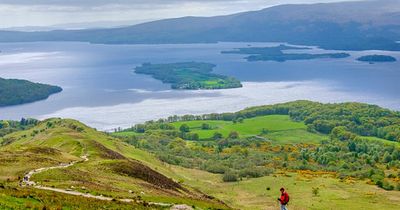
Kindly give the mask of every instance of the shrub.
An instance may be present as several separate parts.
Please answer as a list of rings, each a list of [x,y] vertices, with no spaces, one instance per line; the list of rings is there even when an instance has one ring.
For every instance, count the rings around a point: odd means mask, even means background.
[[[186,124],[182,124],[179,129],[181,130],[179,131],[186,133],[186,132],[190,132],[190,129],[188,125]]]
[[[238,139],[239,137],[239,133],[235,131],[233,131],[229,133],[228,138],[231,139]]]
[[[229,172],[225,172],[223,176],[223,181],[226,182],[234,182],[238,181],[238,178],[236,174],[232,172],[228,171]]]
[[[223,135],[221,133],[217,132],[216,131],[213,135],[213,139],[216,140],[222,139],[223,137]]]
[[[319,194],[319,188],[317,187],[314,188],[313,186],[312,191],[313,196],[318,196]]]

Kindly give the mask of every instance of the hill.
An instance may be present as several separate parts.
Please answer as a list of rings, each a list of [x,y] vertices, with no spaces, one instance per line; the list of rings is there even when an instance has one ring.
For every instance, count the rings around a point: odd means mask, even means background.
[[[356,103],[324,104],[307,101],[297,101],[288,103],[250,108],[234,113],[176,116],[135,126],[131,129],[111,135],[97,131],[74,120],[52,119],[42,121],[26,120],[19,122],[7,121],[14,130],[0,139],[0,208],[73,209],[167,209],[174,205],[183,204],[199,209],[273,209],[276,205],[276,198],[282,185],[287,188],[291,196],[291,209],[360,209],[399,208],[400,189],[399,178],[400,147],[396,137],[399,113],[372,105]]]
[[[49,97],[52,94],[57,93],[62,91],[61,87],[49,85],[45,84],[35,83],[25,80],[10,79],[6,79],[0,78],[0,107],[5,106],[15,105],[27,103],[45,99]]]
[[[400,40],[400,15],[399,0],[379,0],[374,1],[362,1],[315,4],[300,4],[282,5],[264,9],[259,11],[253,11],[224,16],[208,17],[186,17],[156,21],[132,26],[113,29],[98,29],[69,31],[65,30],[60,30],[48,32],[22,32],[4,31],[0,32],[0,42],[35,41],[81,41],[95,43],[118,44],[139,44],[143,43],[152,44],[179,43],[207,43],[223,41],[228,42],[288,42],[293,44],[314,45],[327,49],[354,50],[367,50],[371,49],[382,50],[400,50],[400,44],[395,41]]]
[[[263,204],[273,205],[275,193],[283,186],[287,186],[296,197],[292,207],[296,209],[324,209],[328,208],[347,209],[375,209],[377,205],[397,208],[398,199],[394,198],[400,194],[399,170],[400,166],[400,148],[399,139],[400,113],[372,105],[357,103],[324,104],[307,101],[297,101],[281,104],[252,107],[233,113],[176,116],[136,125],[129,129],[113,134],[138,147],[153,153],[161,160],[169,164],[181,166],[188,169],[180,169],[181,173],[190,173],[185,177],[193,177],[190,182],[194,187],[205,183],[214,187],[205,191],[221,199],[232,206],[244,209],[262,209]],[[395,197],[371,201],[372,196],[382,197],[387,193]]]
[[[49,119],[39,123],[31,129],[15,132],[4,136],[0,141],[2,145],[0,149],[0,187],[2,188],[0,196],[0,208],[48,208],[52,209],[61,207],[69,209],[96,209],[100,208],[115,209],[136,209],[147,208],[159,209],[178,204],[184,204],[206,208],[228,208],[224,204],[197,190],[179,182],[179,176],[148,154],[103,133],[97,131],[73,120]]]

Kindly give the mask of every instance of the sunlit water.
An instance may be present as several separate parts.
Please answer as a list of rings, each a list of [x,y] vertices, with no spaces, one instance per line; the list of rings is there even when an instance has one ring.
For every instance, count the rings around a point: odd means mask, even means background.
[[[324,59],[300,61],[289,61],[281,63],[272,61],[248,62],[243,59],[244,55],[220,54],[221,51],[239,47],[256,46],[272,46],[278,44],[270,43],[229,43],[173,45],[95,45],[84,43],[66,43],[49,42],[45,43],[22,43],[0,44],[0,77],[26,79],[37,82],[47,83],[61,86],[65,90],[58,94],[52,95],[49,99],[29,104],[0,108],[0,119],[19,119],[23,117],[32,117],[42,119],[52,117],[74,118],[102,130],[107,130],[119,127],[128,127],[133,124],[176,114],[198,114],[216,112],[236,111],[250,106],[276,103],[302,99],[324,102],[337,102],[352,101],[367,102],[400,111],[400,62],[371,64],[355,61],[358,56],[370,54],[380,54],[391,55],[400,60],[400,52],[371,51],[349,52],[352,56],[344,59]],[[133,72],[134,67],[144,62],[161,63],[185,61],[202,61],[217,64],[215,72],[233,76],[243,81],[244,88],[221,90],[199,90],[193,91],[171,90],[169,84],[164,84],[145,75],[138,75]],[[307,51],[312,53],[331,52],[315,48]]]

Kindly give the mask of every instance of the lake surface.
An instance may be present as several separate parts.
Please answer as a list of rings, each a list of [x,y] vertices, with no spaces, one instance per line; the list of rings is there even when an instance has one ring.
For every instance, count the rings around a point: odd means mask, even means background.
[[[85,43],[53,42],[38,42],[36,43],[16,43],[0,44],[0,77],[24,79],[61,86],[64,90],[60,93],[51,96],[46,100],[23,105],[0,108],[0,119],[14,119],[18,120],[22,117],[31,117],[41,119],[52,117],[74,118],[101,130],[108,130],[119,127],[129,127],[133,124],[174,115],[235,111],[251,106],[276,103],[302,99],[324,102],[337,102],[352,101],[367,102],[400,111],[400,52],[374,51],[329,51],[316,48],[309,50],[291,50],[287,52],[309,52],[313,53],[336,52],[349,52],[352,57],[341,59],[324,59],[280,62],[270,61],[246,62],[245,55],[221,54],[221,51],[240,47],[257,46],[275,46],[280,43],[232,43],[165,45],[97,45]],[[144,62],[160,63],[179,62],[186,61],[202,61],[217,64],[214,72],[236,77],[243,82],[244,88],[220,90],[171,90],[169,84],[164,84],[146,75],[138,75],[133,72],[135,66],[140,65]],[[395,56],[398,61],[393,63],[380,63],[372,64],[355,61],[357,57],[370,54],[379,54]]]

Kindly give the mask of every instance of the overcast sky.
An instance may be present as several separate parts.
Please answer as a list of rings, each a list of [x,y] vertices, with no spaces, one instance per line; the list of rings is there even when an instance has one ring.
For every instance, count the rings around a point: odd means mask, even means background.
[[[335,2],[340,0],[0,0],[0,28],[27,26],[45,26],[69,23],[84,23],[89,22],[116,21],[116,24],[125,24],[143,22],[151,20],[185,16],[210,16],[234,13],[251,10],[256,10],[280,4],[295,3]]]

